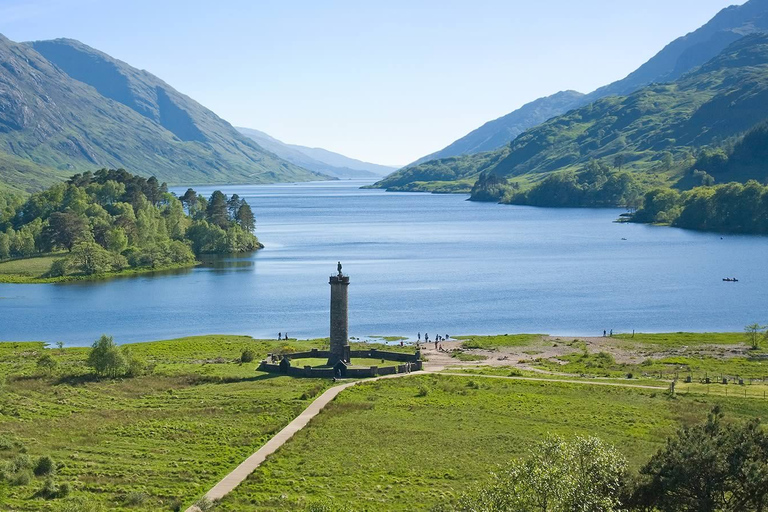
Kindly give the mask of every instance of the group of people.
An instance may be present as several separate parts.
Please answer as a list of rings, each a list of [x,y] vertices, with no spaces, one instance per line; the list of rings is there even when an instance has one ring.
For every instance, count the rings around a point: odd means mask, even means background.
[[[439,343],[446,340],[450,338],[450,337],[447,333],[444,337],[440,335],[436,335],[433,342],[436,350],[442,351],[442,347]],[[429,334],[425,332],[424,339],[425,344],[430,343]],[[417,349],[421,342],[421,334],[419,331],[417,341]]]
[[[279,332],[278,335],[278,341],[287,340],[285,341],[289,340],[288,333],[286,332],[284,336],[283,336],[282,332]]]

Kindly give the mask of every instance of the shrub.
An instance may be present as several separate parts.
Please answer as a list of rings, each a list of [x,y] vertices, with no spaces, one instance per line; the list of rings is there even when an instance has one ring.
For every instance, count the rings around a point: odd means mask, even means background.
[[[124,503],[128,506],[136,506],[141,505],[146,502],[149,496],[145,493],[140,491],[131,491],[126,495],[124,499]]]
[[[10,483],[15,486],[25,486],[29,484],[32,479],[32,473],[27,469],[21,470],[12,475],[10,479]]]
[[[145,360],[133,354],[128,348],[121,350],[126,362],[125,367],[125,376],[134,377],[146,374],[150,370]]]
[[[38,494],[47,499],[52,499],[58,496],[58,488],[53,477],[47,477],[42,488]]]
[[[248,363],[252,362],[255,358],[255,354],[253,350],[249,349],[245,349],[242,353],[240,359],[241,363]]]
[[[1,435],[0,436],[0,451],[2,451],[11,450],[14,446],[14,442],[9,438],[5,436]]]
[[[416,396],[419,397],[425,397],[428,395],[429,391],[425,386],[419,386],[418,391]]]
[[[612,447],[593,437],[578,437],[569,442],[555,437],[539,444],[531,453],[529,458],[512,462],[507,468],[494,475],[494,480],[488,485],[462,497],[458,509],[463,511],[540,510],[565,511],[577,510],[610,512],[622,509],[618,496],[623,488],[626,476],[627,464],[622,455]]]
[[[71,491],[71,487],[69,483],[65,482],[58,486],[57,495],[57,497],[62,498],[63,498],[69,495]]]
[[[57,368],[58,364],[56,360],[49,354],[43,354],[37,361],[37,367],[43,371],[47,373],[51,373]]]
[[[125,374],[127,370],[127,363],[123,354],[114,342],[113,338],[102,334],[100,339],[94,342],[90,351],[87,362],[88,366],[94,369],[97,374],[110,377],[117,377]]]
[[[206,497],[203,497],[194,504],[202,512],[212,512],[216,509],[218,505],[218,501],[213,501]]]
[[[23,454],[18,454],[15,458],[10,464],[10,471],[16,472],[33,468],[32,467],[32,461],[29,455]]]
[[[50,277],[61,277],[65,276],[69,272],[70,266],[69,260],[65,258],[61,258],[53,261],[47,275]]]
[[[34,475],[39,476],[51,475],[55,473],[56,469],[56,465],[52,458],[48,456],[43,456],[38,459],[34,467]]]

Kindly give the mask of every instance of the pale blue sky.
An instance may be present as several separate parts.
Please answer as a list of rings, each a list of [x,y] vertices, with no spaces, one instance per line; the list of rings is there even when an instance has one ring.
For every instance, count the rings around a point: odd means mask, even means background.
[[[322,147],[376,163],[403,164],[441,148],[485,122],[505,114],[533,99],[568,88],[586,92],[625,76],[675,38],[699,27],[724,7],[744,0],[650,0],[628,2],[623,0],[465,0],[391,0],[376,2],[353,0],[218,0],[0,0],[0,32],[15,41],[71,37],[155,74],[236,125],[260,129],[287,142]]]

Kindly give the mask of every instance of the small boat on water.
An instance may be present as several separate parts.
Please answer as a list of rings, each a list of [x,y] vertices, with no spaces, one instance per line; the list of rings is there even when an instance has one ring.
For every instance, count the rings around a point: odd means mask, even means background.
[[[723,281],[726,282],[738,282],[740,281],[736,278],[723,278]]]

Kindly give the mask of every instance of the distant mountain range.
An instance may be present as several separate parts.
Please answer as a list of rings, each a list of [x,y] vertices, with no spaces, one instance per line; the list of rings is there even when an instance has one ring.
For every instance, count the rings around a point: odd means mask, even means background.
[[[593,136],[587,141],[582,139],[586,134],[567,132],[573,128],[573,119],[583,115],[590,117],[606,110],[608,104],[623,104],[623,100],[615,96],[630,94],[651,84],[673,81],[714,58],[735,41],[748,34],[768,31],[768,0],[751,0],[745,4],[724,9],[703,27],[671,43],[650,60],[627,77],[586,95],[573,92],[561,93],[538,100],[469,134],[438,153],[443,156],[401,169],[379,182],[375,186],[400,190],[440,190],[449,191],[466,190],[482,170],[497,169],[504,174],[519,172],[514,167],[537,159],[548,160],[543,167],[529,165],[528,170],[549,171],[564,169],[586,158],[600,158],[624,150],[618,145],[607,149],[604,132],[597,141]],[[625,125],[608,123],[612,131],[608,135],[623,141],[632,136],[628,121],[634,114],[624,119]],[[720,136],[736,135],[736,124],[743,130],[742,123],[732,123],[726,128],[720,125],[716,130]],[[697,146],[706,142],[708,135],[688,133],[687,143]],[[557,156],[560,140],[568,140],[572,151]],[[491,141],[497,145],[495,150],[476,151],[472,148],[489,148],[474,141]],[[542,139],[537,127],[546,120],[547,139]],[[758,107],[755,112],[745,115],[744,119],[751,119],[756,115],[762,115],[763,110]],[[668,147],[679,147],[678,141],[670,141]],[[664,145],[662,140],[655,147],[659,152]],[[652,88],[644,93],[649,97],[654,95]],[[668,91],[671,97],[664,100],[674,100],[674,92]],[[527,124],[526,131],[514,134]]]
[[[263,148],[286,160],[303,168],[337,178],[343,179],[360,178],[379,178],[393,172],[397,168],[365,162],[323,149],[285,143],[261,131],[249,128],[238,127],[237,129],[243,134],[252,139]]]
[[[413,167],[428,161],[495,150],[509,143],[526,130],[557,116],[605,97],[617,95],[627,95],[647,85],[672,81],[713,58],[730,44],[746,34],[768,30],[768,0],[751,0],[744,5],[728,7],[699,29],[672,42],[651,59],[625,78],[598,89],[589,94],[582,94],[575,91],[566,91],[536,100],[505,116],[489,122],[441,150],[418,160],[406,167]]]
[[[0,35],[0,187],[26,191],[37,190],[74,173],[106,167],[122,167],[142,175],[155,175],[162,181],[182,184],[221,183],[261,183],[330,179],[324,175],[293,164],[264,149],[212,112],[148,72],[137,69],[77,41],[65,39],[27,43],[15,43]]]

